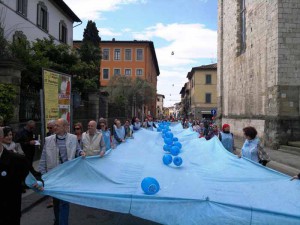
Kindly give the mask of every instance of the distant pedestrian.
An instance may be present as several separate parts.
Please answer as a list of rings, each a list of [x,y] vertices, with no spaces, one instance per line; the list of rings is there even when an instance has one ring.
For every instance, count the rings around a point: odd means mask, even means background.
[[[26,158],[27,158],[28,161],[30,166],[30,171],[34,176],[38,176],[40,175],[39,172],[35,171],[33,167],[33,162],[35,153],[36,145],[35,147],[36,141],[34,135],[34,130],[35,132],[36,125],[35,121],[31,120],[27,122],[25,126],[18,131],[16,135],[16,143],[20,143],[21,146]]]
[[[209,140],[215,136],[218,138],[219,138],[220,131],[219,133],[218,126],[215,124],[213,124],[209,129],[208,134],[205,136],[206,140]]]
[[[116,119],[115,118],[114,131],[114,135],[113,133],[114,139],[114,145],[116,146],[121,143],[124,142],[125,142],[125,134],[126,136],[124,126],[122,126],[120,120]]]
[[[228,124],[223,124],[222,128],[222,132],[220,132],[219,137],[219,139],[223,145],[225,149],[234,154],[235,153],[234,138],[233,133],[230,132],[230,125]]]
[[[248,127],[243,128],[243,131],[245,139],[246,139],[242,147],[241,152],[239,156],[240,157],[242,156],[251,160],[258,163],[259,161],[258,154],[258,150],[260,142],[259,138],[257,136],[257,132],[255,128],[250,126]]]
[[[139,130],[142,126],[141,122],[140,122],[139,118],[135,117],[133,117],[132,121],[133,131],[135,131]]]
[[[104,139],[104,140],[106,147],[106,151],[110,149],[114,149],[115,147],[113,142],[112,139],[111,133],[107,126],[107,120],[103,118],[102,118],[100,119],[99,120],[99,125],[100,129],[99,132],[101,132]]]
[[[18,143],[16,143],[12,140],[13,138],[12,128],[8,126],[4,126],[6,127],[3,127],[3,131],[4,137],[2,143],[3,146],[6,150],[23,155],[24,155],[24,153],[20,144]]]
[[[74,127],[74,133],[77,137],[77,140],[80,146],[82,147],[82,141],[83,127],[82,123],[79,122],[75,124]]]
[[[133,126],[131,124],[129,119],[128,118],[125,122],[124,126],[125,132],[125,138],[133,138]]]
[[[153,130],[153,128],[157,128],[153,120],[153,117],[150,115],[148,115],[147,129],[150,130],[154,131]]]
[[[86,155],[87,156],[94,156],[98,155],[101,157],[103,157],[105,153],[106,149],[106,147],[103,136],[102,132],[99,132],[97,129],[97,122],[93,120],[88,123],[88,131],[84,132],[82,135],[82,148]]]
[[[46,134],[47,137],[53,135],[54,133],[55,124],[55,120],[50,120],[49,122],[48,120],[47,127],[48,132]]]

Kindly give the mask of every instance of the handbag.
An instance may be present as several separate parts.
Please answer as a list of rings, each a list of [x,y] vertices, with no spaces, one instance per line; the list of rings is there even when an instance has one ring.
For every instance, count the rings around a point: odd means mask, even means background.
[[[264,165],[269,162],[271,161],[270,156],[268,154],[260,144],[258,144],[258,156],[259,162],[260,164],[264,164]]]

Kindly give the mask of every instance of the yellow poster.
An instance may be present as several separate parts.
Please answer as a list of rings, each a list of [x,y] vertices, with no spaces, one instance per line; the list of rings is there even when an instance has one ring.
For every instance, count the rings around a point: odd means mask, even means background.
[[[45,118],[45,128],[47,123],[51,120],[55,120],[59,118],[63,118],[67,120],[70,125],[70,114],[71,92],[71,78],[70,76],[53,71],[44,69],[43,72],[44,94]]]

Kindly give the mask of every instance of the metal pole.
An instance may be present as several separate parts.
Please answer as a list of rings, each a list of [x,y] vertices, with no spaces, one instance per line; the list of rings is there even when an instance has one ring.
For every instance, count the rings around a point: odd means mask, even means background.
[[[44,145],[45,133],[45,122],[44,107],[44,93],[42,89],[40,89],[40,99],[41,115],[41,141],[40,139],[41,143],[41,149],[43,145]]]

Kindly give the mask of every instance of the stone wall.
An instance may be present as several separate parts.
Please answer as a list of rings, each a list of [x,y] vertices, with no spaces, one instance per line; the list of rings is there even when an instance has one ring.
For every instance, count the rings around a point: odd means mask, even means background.
[[[13,114],[13,116],[10,121],[10,123],[18,123],[19,121],[19,114],[20,94],[21,75],[21,71],[23,68],[20,64],[13,61],[7,60],[3,60],[3,58],[0,62],[0,83],[13,85],[14,88],[16,93],[16,98],[11,100],[13,101],[15,106]]]
[[[289,140],[295,140],[296,134],[300,134],[299,100],[300,90],[300,2],[296,0],[266,0],[246,1],[246,50],[241,53],[240,44],[240,10],[239,1],[231,0],[219,0],[218,67],[218,100],[219,116],[223,123],[228,122],[235,126],[234,130],[240,132],[244,126],[253,125],[257,128],[261,137],[265,140],[267,145],[277,146],[285,143]]]
[[[258,120],[252,119],[234,119],[224,118],[223,117],[222,122],[224,124],[226,123],[230,125],[230,129],[234,136],[242,137],[243,135],[243,128],[248,126],[252,126],[256,128],[258,133],[258,137],[259,137],[262,139],[264,139],[264,132],[265,120],[261,120],[257,119]]]

